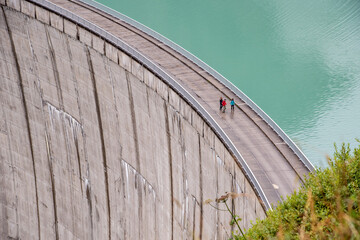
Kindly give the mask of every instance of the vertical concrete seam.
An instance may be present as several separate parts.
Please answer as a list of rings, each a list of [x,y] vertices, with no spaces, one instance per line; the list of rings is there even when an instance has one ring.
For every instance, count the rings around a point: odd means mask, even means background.
[[[182,207],[183,208],[181,225],[183,229],[183,230],[188,230],[188,223],[187,219],[189,218],[189,214],[188,210],[189,206],[188,200],[189,202],[189,194],[188,177],[186,165],[187,157],[185,142],[185,139],[186,131],[183,132],[182,129],[183,124],[182,122],[187,120],[182,120],[181,116],[180,118],[178,112],[176,112],[176,116],[177,116],[179,120],[180,132],[179,130],[180,140],[181,153],[182,173],[182,179],[183,185],[182,183],[183,193],[183,199],[184,203]],[[185,238],[185,231],[183,233],[183,238]]]
[[[16,178],[14,173],[15,171],[15,167],[13,161],[14,163],[12,152],[11,142],[10,135],[10,131],[5,113],[5,112],[4,108],[2,108],[4,119],[6,131],[7,138],[8,142],[8,146],[10,153],[10,162],[11,166],[10,166],[12,174],[12,179],[14,187],[15,198],[16,202],[15,206],[16,218],[16,238],[19,238],[19,221],[18,202],[18,197],[16,187],[17,186],[16,182]],[[2,224],[6,224],[8,222],[6,221]],[[5,193],[6,195],[6,190]],[[7,213],[6,214],[7,216]]]
[[[109,63],[109,59],[107,58],[102,58],[104,59],[105,62],[105,59],[108,61],[104,63],[105,67],[108,66],[108,70],[111,84],[113,96],[114,107],[115,111],[116,123],[116,129],[117,133],[115,133],[119,136],[121,131],[119,128],[120,124],[119,116],[119,112],[116,100],[117,98],[115,88],[115,80],[113,79],[113,75],[111,67]],[[120,149],[120,156],[118,156],[119,160],[119,162],[121,162],[122,154],[122,148],[120,139],[121,138],[117,137],[118,146]],[[106,45],[105,43],[104,46]]]
[[[127,201],[125,200],[129,197],[127,194],[127,190],[126,185],[127,181],[126,172],[127,174],[125,167],[125,160],[123,159],[121,159],[120,169],[121,173],[120,178],[119,190],[118,190],[122,196],[124,200],[125,203]],[[122,227],[123,231],[123,239],[127,239],[127,235],[126,220],[122,215],[120,219],[120,227]],[[126,203],[124,204],[122,204],[120,212],[121,211],[126,212]],[[122,190],[121,187],[121,183],[122,185]]]
[[[80,33],[79,28],[80,28],[76,23],[76,40],[80,41]]]
[[[104,60],[106,59],[106,63],[105,61],[104,63],[105,67],[108,66],[107,70],[108,70],[109,75],[112,89],[114,105],[116,120],[116,125],[117,133],[119,136],[120,132],[120,128],[119,130],[120,123],[119,116],[119,112],[116,100],[117,99],[114,82],[115,82],[113,75],[112,70],[109,63],[110,60],[108,58],[103,58]],[[122,148],[120,140],[120,138],[117,138],[118,143],[120,148],[120,154],[119,159],[121,162],[122,154]]]
[[[257,209],[256,208],[257,204],[256,203],[256,199],[254,200],[255,204],[255,208],[254,210],[255,212],[255,216],[257,213]]]
[[[193,196],[194,203],[193,212],[193,224],[192,228],[193,226],[192,233],[193,237],[192,238],[193,240],[197,239],[194,237],[196,236],[195,232],[196,226],[196,207],[197,203],[196,198],[197,197]]]
[[[50,53],[50,60],[52,65],[57,92],[60,108],[63,111],[65,111],[64,106],[64,102],[63,98],[61,85],[60,80],[60,76],[57,65],[55,50],[53,46],[50,34],[48,28],[50,26],[48,26],[44,24],[45,31],[47,39],[48,46]],[[66,149],[67,149],[66,154],[67,161],[70,166],[71,166],[69,154],[70,151],[69,146],[69,140],[67,135],[66,126],[64,122],[62,120],[61,124],[64,134],[64,138]],[[73,197],[73,188],[72,184],[70,184],[71,198]],[[53,196],[56,197],[56,187],[54,182],[54,186],[53,190],[54,192]],[[70,211],[74,212],[74,205],[70,204],[73,205],[73,206]],[[53,166],[51,163],[51,167],[50,170],[53,171]],[[74,230],[74,221],[72,221],[72,226]],[[58,223],[56,224],[57,228],[57,232],[58,230]],[[54,200],[55,205],[56,204],[56,200]],[[56,213],[57,211],[57,205],[56,207]],[[72,178],[72,173],[70,176]],[[73,202],[72,200],[71,203]]]
[[[140,174],[141,172],[140,158],[139,147],[138,139],[137,126],[136,115],[135,111],[134,100],[132,91],[132,87],[130,78],[129,73],[126,69],[125,71],[127,83],[130,107],[132,123],[134,136],[135,151],[136,157],[137,170]],[[138,211],[139,221],[139,225],[141,225],[142,221],[142,193],[143,192],[139,191],[139,206]],[[143,239],[141,237],[142,232],[140,230],[139,232],[139,239]]]
[[[86,196],[89,207],[90,214],[90,218],[91,232],[91,239],[94,239],[93,232],[93,219],[92,204],[91,193],[91,189],[90,184],[88,188],[87,186],[85,190],[86,192]]]
[[[117,65],[121,66],[120,65],[120,63],[119,65],[120,61],[119,51],[120,51],[116,46],[116,55],[117,63],[116,61]]]
[[[214,142],[214,151],[213,149],[214,155],[214,160],[216,168],[216,196],[219,196],[219,164],[217,162],[217,158],[218,156],[215,149],[215,140]],[[220,228],[219,224],[220,220],[219,211],[216,211],[216,222],[217,232],[216,239],[220,238]],[[216,207],[218,208],[219,207],[219,203],[216,203]]]
[[[148,86],[146,84],[145,86],[146,90],[146,94],[147,106],[149,117],[151,117],[150,108],[149,92],[150,91]]]
[[[81,163],[80,157],[79,146],[77,138],[76,138],[74,142],[75,142],[76,155],[77,159],[78,166],[79,170],[79,176],[80,182],[81,192],[83,195],[82,179]]]
[[[103,48],[103,55],[106,56],[106,47],[105,49],[106,44],[106,40],[101,37],[99,38],[104,41],[102,48]]]
[[[171,137],[170,131],[169,122],[168,110],[166,102],[164,101],[165,120],[166,130],[167,137],[168,151],[169,160],[170,176],[170,181],[171,207],[171,239],[173,239],[174,238],[173,233],[173,227],[174,229],[173,222],[174,208],[173,203],[174,199],[173,192],[173,184],[172,159]]]
[[[54,50],[50,34],[48,28],[50,27],[44,24],[45,31],[50,52],[50,59],[53,69],[54,76],[60,105],[60,109],[65,112],[64,102],[60,80],[60,77],[57,65],[55,50]],[[71,158],[69,152],[70,154],[70,145],[68,133],[66,129],[66,125],[64,121],[61,121],[61,125],[64,133],[64,137],[66,152],[66,156],[67,162],[69,165],[69,172],[71,172]],[[71,209],[72,214],[70,215],[74,216],[74,212],[73,195],[74,195],[73,184],[70,184]],[[74,137],[75,147],[78,155],[78,149],[77,140],[75,140],[75,134],[77,133],[74,133]],[[72,228],[73,233],[75,228],[74,225],[74,220],[72,216]],[[71,182],[73,182],[73,174],[70,174]],[[56,191],[56,188],[53,190]]]
[[[134,135],[135,149],[137,169],[138,172],[141,172],[140,160],[139,147],[138,141],[137,126],[136,116],[135,111],[134,100],[132,92],[132,88],[131,81],[129,76],[129,72],[126,70],[125,69],[127,83],[129,100],[130,106],[131,115],[133,130]]]
[[[21,94],[21,99],[23,103],[26,122],[27,127],[28,139],[30,144],[30,148],[33,167],[34,180],[35,184],[36,206],[38,225],[38,239],[41,239],[41,234],[40,219],[38,194],[37,177],[35,163],[33,144],[31,136],[31,131],[29,115],[27,106],[27,102],[25,97],[24,86],[19,63],[17,56],[15,45],[13,39],[12,33],[8,23],[7,17],[3,5],[1,8],[3,13],[6,27],[10,40],[12,53],[13,53],[16,66],[16,70],[19,77],[20,86]]]
[[[247,201],[247,199],[244,194],[243,199],[243,207],[244,211],[243,213],[244,219],[244,223],[246,222],[246,218],[245,211],[246,207],[247,203],[246,205]],[[246,178],[244,178],[244,193],[246,193]]]
[[[55,228],[55,235],[56,239],[59,239],[58,228],[57,206],[56,199],[55,181],[54,178],[52,160],[50,144],[49,138],[50,140],[50,135],[48,131],[48,128],[45,121],[45,140],[47,153],[48,163],[48,169],[49,167],[51,185],[53,205],[54,218]],[[34,59],[35,63],[36,70],[38,71],[37,64],[37,57],[35,53],[34,49],[32,45],[31,40],[29,37],[29,31],[27,30],[28,39],[33,59]],[[42,106],[44,106],[46,103],[43,98],[43,95],[39,78],[37,76],[38,84],[37,89],[39,92],[40,98]],[[43,118],[46,119],[43,108],[41,110]],[[29,19],[28,17],[27,20]],[[27,24],[28,20],[26,23]]]
[[[90,170],[88,158],[87,153],[86,140],[86,136],[84,131],[82,127],[81,130],[81,134],[83,138],[83,140],[84,156],[86,164],[86,173],[85,186],[86,196],[89,208],[90,217],[91,235],[91,239],[94,239],[93,226],[92,200],[91,199],[91,185],[88,183],[90,178]],[[75,76],[75,71],[73,65],[74,64],[70,64],[72,73],[73,80],[74,84],[78,107],[80,122],[83,127],[84,125],[84,121],[80,104],[79,84]],[[70,46],[69,40],[69,36],[65,34],[65,39],[67,47],[67,50],[69,54],[70,63],[72,63],[73,62],[73,58]],[[82,178],[82,174],[80,160],[80,156],[78,152],[78,154],[79,174],[80,178],[80,182],[82,193],[83,195]],[[76,138],[76,142],[78,145],[78,141]],[[84,47],[84,51],[86,51],[85,49]]]
[[[108,232],[108,236],[110,240],[111,240],[111,217],[110,202],[109,193],[108,174],[107,163],[106,152],[104,135],[101,114],[100,103],[97,88],[93,65],[91,57],[89,48],[87,47],[86,46],[86,51],[88,64],[94,91],[94,95],[98,120],[100,136],[102,152],[105,181],[105,185],[107,204]]]
[[[50,58],[53,69],[54,77],[56,85],[57,93],[58,93],[58,97],[60,108],[60,109],[64,111],[64,108],[63,99],[60,81],[59,72],[57,66],[54,48],[53,47],[50,35],[49,36],[48,26],[44,24],[45,31],[47,39],[49,49],[50,53]]]
[[[201,139],[199,133],[198,135],[198,139],[199,157],[199,166],[200,174],[199,172],[200,188],[200,224],[200,233],[199,238],[202,239],[203,221],[203,180],[202,163],[201,145]]]
[[[73,62],[73,58],[68,38],[68,35],[65,35],[65,39],[68,53],[70,62],[70,66],[73,80],[74,84],[75,92],[77,100],[79,115],[81,125],[84,126],[84,122],[80,105],[79,92],[78,88],[79,88],[77,80],[75,76],[75,71],[72,62]],[[78,143],[78,139],[76,138],[75,142],[75,146],[76,146],[78,162],[80,183],[82,194],[83,194],[82,178],[81,163],[79,148]],[[85,142],[85,135],[83,130],[81,127],[81,132],[84,142],[84,149],[86,149]],[[85,160],[87,164],[88,168],[87,151],[84,151],[85,156]]]
[[[155,239],[159,239],[159,235],[157,234],[159,234],[158,223],[158,212],[157,208],[156,199],[154,199],[154,212],[155,210],[154,219],[155,220],[154,227]]]
[[[47,131],[45,133],[45,137],[47,154],[48,162],[50,173],[50,179],[52,188],[53,206],[54,215],[55,221],[55,232],[56,240],[60,239],[59,238],[58,222],[57,207],[56,195],[55,184],[54,173],[53,171],[52,158],[49,140],[49,137]]]
[[[234,175],[230,173],[230,174],[232,178],[231,192],[235,192],[236,186],[236,184],[235,175]],[[233,215],[235,216],[236,214],[235,199],[233,198],[231,198],[231,210]],[[233,223],[231,226],[231,232],[234,232],[234,229],[235,227]]]

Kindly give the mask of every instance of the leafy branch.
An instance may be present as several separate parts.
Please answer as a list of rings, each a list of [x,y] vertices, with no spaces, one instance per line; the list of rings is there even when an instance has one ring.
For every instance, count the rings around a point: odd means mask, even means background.
[[[212,200],[210,199],[206,200],[204,203],[209,205],[217,210],[222,211],[228,211],[230,214],[232,218],[230,222],[230,225],[232,225],[236,224],[238,228],[244,239],[246,239],[242,230],[239,224],[239,223],[242,219],[237,215],[234,214],[230,209],[227,203],[227,200],[230,199],[234,199],[241,196],[249,196],[249,194],[241,193],[228,192],[230,193],[225,192],[227,193],[219,198],[215,199],[215,202],[219,203],[223,203],[226,207],[226,209],[221,209],[211,204]]]

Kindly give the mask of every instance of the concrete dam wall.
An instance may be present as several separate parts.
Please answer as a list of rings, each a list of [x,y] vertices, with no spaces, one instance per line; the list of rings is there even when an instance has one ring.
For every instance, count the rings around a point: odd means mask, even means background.
[[[230,215],[204,204],[205,199],[214,199],[227,192],[245,193],[239,197],[228,202],[234,212],[242,218],[241,227],[248,228],[251,220],[265,217],[264,207],[238,164],[220,139],[192,107],[158,77],[126,54],[87,30],[60,16],[25,1],[0,1],[0,142],[0,239],[219,239],[227,239],[233,230],[229,224]]]

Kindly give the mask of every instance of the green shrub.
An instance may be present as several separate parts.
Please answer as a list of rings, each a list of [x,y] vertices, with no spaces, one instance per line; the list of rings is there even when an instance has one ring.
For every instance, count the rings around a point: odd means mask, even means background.
[[[284,201],[274,210],[268,212],[268,217],[263,220],[257,220],[244,236],[235,236],[234,239],[360,239],[360,213],[359,209],[360,199],[360,146],[351,152],[349,145],[342,144],[340,150],[335,146],[335,153],[332,159],[328,158],[329,163],[329,167],[324,169],[319,169],[314,172],[309,174],[301,188],[290,196]]]

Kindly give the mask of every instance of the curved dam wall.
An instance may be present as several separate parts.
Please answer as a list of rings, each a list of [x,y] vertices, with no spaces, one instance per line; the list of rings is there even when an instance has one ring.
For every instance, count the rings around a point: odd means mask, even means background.
[[[228,202],[233,211],[242,218],[241,227],[248,228],[251,220],[265,217],[264,207],[236,161],[219,138],[193,108],[159,78],[129,56],[85,29],[62,17],[25,1],[1,1],[0,16],[0,141],[0,238],[32,239],[226,239],[231,235],[230,215],[204,204],[205,199],[214,199],[228,192],[244,193],[240,197]]]

